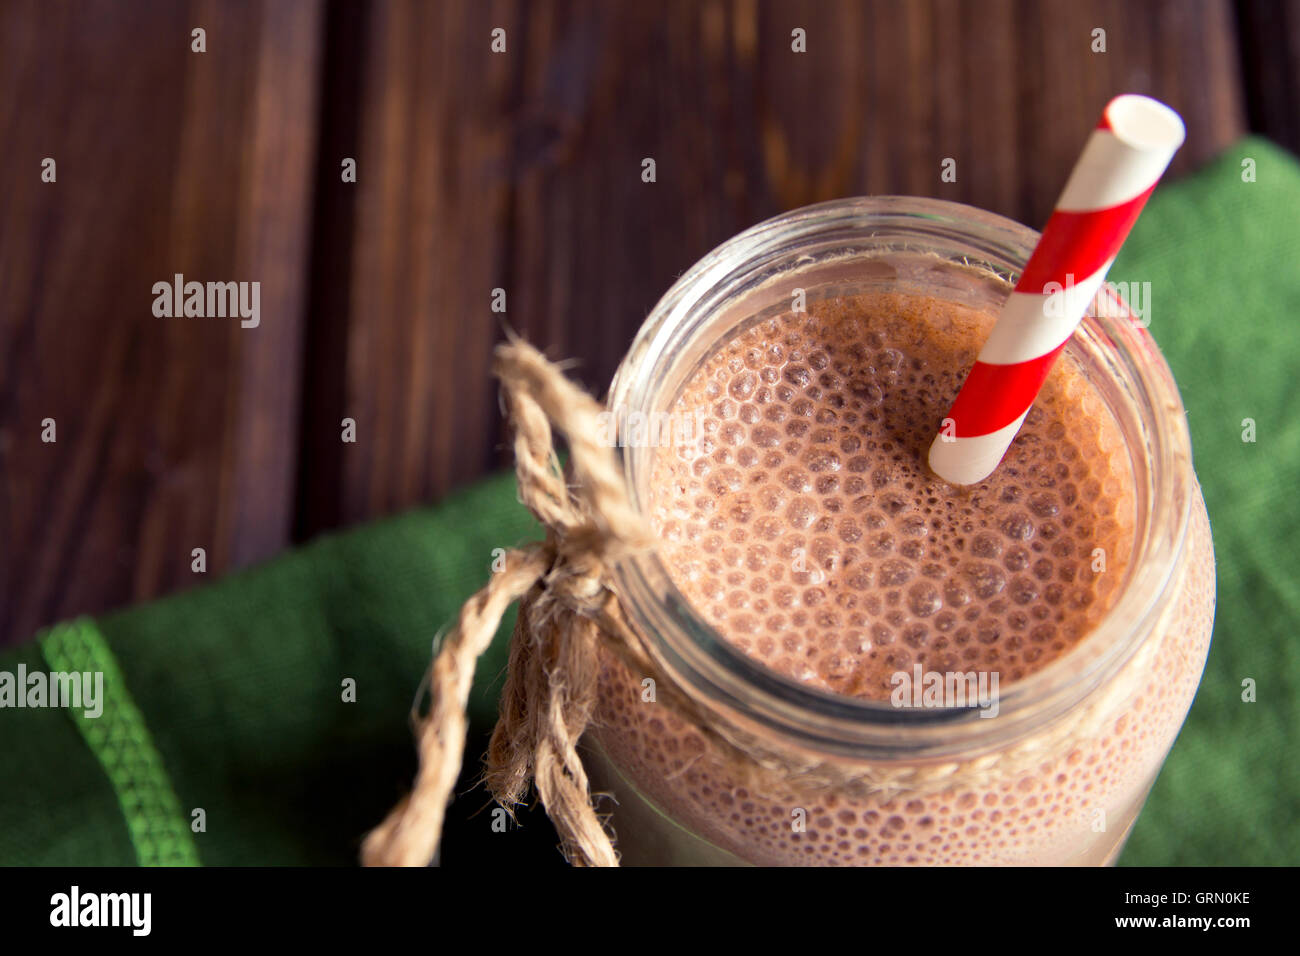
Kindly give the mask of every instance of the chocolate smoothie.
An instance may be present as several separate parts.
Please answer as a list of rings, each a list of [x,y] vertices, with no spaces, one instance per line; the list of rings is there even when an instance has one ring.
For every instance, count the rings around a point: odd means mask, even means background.
[[[935,298],[885,293],[810,301],[807,309],[764,320],[722,346],[685,382],[673,411],[703,420],[701,435],[655,452],[650,513],[674,585],[726,642],[781,675],[832,694],[889,702],[907,674],[969,672],[996,679],[1002,691],[1072,652],[1111,608],[1125,581],[1134,547],[1136,511],[1129,451],[1106,405],[1074,362],[1059,361],[1004,461],[988,480],[966,489],[949,485],[928,471],[925,454],[996,316]],[[638,704],[637,680],[610,659],[602,676],[598,740],[625,787],[671,821],[684,840],[727,861],[778,864],[1102,863],[1118,848],[1181,721],[1201,673],[1213,607],[1213,559],[1202,505],[1193,516],[1191,571],[1142,692],[1101,734],[992,789],[852,797],[777,783],[758,793],[743,785],[700,735],[670,712]],[[634,847],[646,821],[614,813],[621,843]],[[690,854],[659,849],[659,862],[689,862]]]

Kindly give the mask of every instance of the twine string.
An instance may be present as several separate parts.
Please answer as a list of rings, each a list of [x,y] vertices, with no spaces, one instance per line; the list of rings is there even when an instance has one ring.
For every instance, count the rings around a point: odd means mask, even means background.
[[[617,865],[617,853],[594,808],[577,744],[595,709],[597,622],[608,600],[605,566],[620,556],[653,547],[649,529],[627,499],[611,450],[601,442],[600,406],[530,345],[515,338],[497,349],[495,367],[515,431],[514,448],[520,499],[548,530],[545,542],[506,552],[503,570],[466,602],[431,666],[429,715],[415,718],[420,765],[412,791],[364,841],[361,858],[368,865],[427,865],[436,850],[448,802],[462,763],[467,729],[466,707],[477,660],[489,645],[509,605],[526,596],[513,637],[499,720],[489,748],[488,788],[508,811],[524,800],[533,783],[558,830],[566,857],[577,865]],[[575,483],[569,487],[555,451],[552,424],[565,436],[570,452]]]

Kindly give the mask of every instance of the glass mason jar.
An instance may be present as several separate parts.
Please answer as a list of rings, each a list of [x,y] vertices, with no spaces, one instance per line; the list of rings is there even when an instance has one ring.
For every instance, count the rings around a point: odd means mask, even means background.
[[[1104,289],[1065,351],[1112,413],[1131,458],[1136,510],[1133,550],[1113,606],[1075,648],[1042,669],[1001,689],[997,716],[982,720],[973,708],[896,709],[887,702],[832,695],[781,676],[727,644],[678,591],[657,553],[623,561],[612,574],[626,622],[646,640],[665,678],[691,701],[694,718],[679,712],[605,651],[595,721],[583,744],[593,790],[613,794],[612,823],[624,864],[1076,864],[1113,863],[1191,704],[1208,652],[1214,607],[1214,562],[1208,520],[1193,469],[1183,406],[1170,372],[1148,332],[1122,301]],[[1038,233],[1001,217],[965,205],[909,197],[844,199],[796,210],[753,227],[719,246],[679,279],[652,311],[615,376],[608,407],[664,413],[705,358],[764,316],[789,309],[791,288],[803,288],[809,304],[823,297],[887,290],[919,294],[997,313],[1037,241]],[[620,448],[629,495],[647,514],[654,447]],[[745,730],[741,746],[723,746],[699,724]]]

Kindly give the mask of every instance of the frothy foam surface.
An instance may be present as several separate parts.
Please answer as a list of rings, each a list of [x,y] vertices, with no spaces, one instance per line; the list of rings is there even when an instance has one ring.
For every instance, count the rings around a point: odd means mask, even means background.
[[[925,456],[993,318],[985,313],[921,297],[891,294],[828,300],[760,324],[725,345],[688,381],[672,410],[702,423],[702,434],[657,451],[650,504],[664,560],[677,587],[728,642],[782,674],[838,694],[888,699],[896,672],[998,672],[1002,686],[1038,670],[1076,645],[1112,603],[1129,562],[1134,524],[1131,467],[1116,424],[1076,369],[1059,362],[1006,458],[990,479],[964,490],[930,473]]]

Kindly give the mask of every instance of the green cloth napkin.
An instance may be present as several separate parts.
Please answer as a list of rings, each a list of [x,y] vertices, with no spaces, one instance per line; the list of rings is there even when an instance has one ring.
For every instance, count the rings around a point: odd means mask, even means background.
[[[140,811],[135,791],[160,788],[145,759],[126,808],[120,805],[109,774],[80,734],[105,720],[78,719],[76,710],[0,709],[0,864],[117,864],[200,861],[210,865],[353,864],[363,836],[409,787],[416,767],[409,716],[436,637],[489,574],[494,551],[538,538],[538,525],[515,498],[513,476],[501,475],[454,496],[441,505],[320,539],[294,552],[197,590],[107,615],[87,627],[59,627],[51,635],[65,645],[74,631],[93,649],[63,656],[95,660],[96,630],[120,671],[146,730],[125,728],[112,751],[146,748],[156,753],[173,812],[191,849],[168,847],[163,860],[151,846],[142,851],[130,821]],[[506,661],[506,638],[512,617],[480,665],[471,705],[475,728],[491,727]],[[0,671],[49,671],[48,637],[0,657]],[[345,701],[345,680],[355,681],[355,702]]]
[[[0,709],[0,864],[350,864],[363,836],[409,785],[415,765],[408,718],[435,637],[488,574],[494,551],[534,538],[538,528],[515,499],[512,478],[501,475],[428,509],[321,539],[279,559],[186,594],[56,629],[0,657],[0,672],[96,669],[107,672],[105,717],[92,721],[69,709]],[[1246,139],[1198,174],[1157,191],[1111,274],[1113,281],[1151,282],[1152,327],[1182,389],[1215,540],[1219,580],[1215,638],[1197,700],[1121,858],[1124,864],[1294,864],[1300,861],[1300,767],[1294,742],[1300,682],[1294,627],[1300,616],[1300,584],[1293,574],[1300,545],[1300,424],[1285,406],[1300,366],[1300,341],[1291,329],[1300,309],[1300,168],[1292,157],[1261,139]],[[524,829],[495,834],[481,789],[455,801],[443,847],[443,863],[556,864],[555,840],[538,812],[524,816]],[[479,670],[472,702],[471,763],[494,719],[509,620]],[[1256,703],[1242,701],[1245,679],[1256,682]],[[1255,422],[1255,442],[1241,441],[1246,418]],[[1254,160],[1255,182],[1242,181],[1245,158]]]

